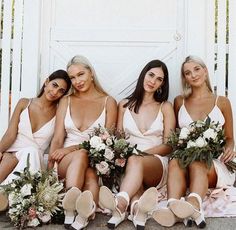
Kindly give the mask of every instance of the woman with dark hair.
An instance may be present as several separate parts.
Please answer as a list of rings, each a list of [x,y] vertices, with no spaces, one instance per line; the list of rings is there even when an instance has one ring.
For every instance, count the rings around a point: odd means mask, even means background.
[[[165,144],[170,133],[175,127],[175,118],[173,109],[171,103],[167,101],[169,89],[169,79],[167,67],[161,60],[153,60],[147,64],[141,72],[135,89],[133,93],[119,103],[118,121],[117,128],[126,132],[129,136],[128,141],[132,144],[137,144],[137,148],[148,154],[144,156],[138,156],[132,155],[128,160],[124,177],[122,181],[119,193],[114,197],[112,193],[106,186],[100,187],[99,200],[102,206],[112,211],[112,217],[108,222],[108,228],[114,228],[125,219],[125,212],[131,202],[130,214],[129,219],[132,220],[136,228],[143,229],[149,213],[155,208],[157,200],[157,189],[161,188],[166,184],[168,161],[167,155],[171,152],[171,148]]]
[[[58,101],[61,97],[67,93],[71,86],[71,82],[66,71],[62,70],[57,70],[50,75],[46,80],[42,88],[38,97],[29,99],[25,98],[20,99],[16,106],[7,130],[2,138],[0,142],[0,184],[8,184],[17,176],[12,173],[15,171],[21,172],[26,166],[27,158],[29,154],[30,170],[34,172],[43,168],[43,155],[50,143],[54,131],[55,117]],[[0,192],[0,211],[1,211],[7,208],[8,202],[7,198],[3,192]]]

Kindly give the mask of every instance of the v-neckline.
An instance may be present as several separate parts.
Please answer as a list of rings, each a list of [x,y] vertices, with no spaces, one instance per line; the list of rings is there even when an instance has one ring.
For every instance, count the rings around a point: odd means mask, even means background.
[[[27,106],[27,113],[29,122],[30,128],[32,135],[33,135],[39,131],[43,128],[55,118],[55,116],[54,116],[48,121],[42,125],[39,129],[34,132],[33,133],[32,126],[29,113],[29,106]]]
[[[86,129],[82,131],[78,128],[77,127],[74,122],[71,115],[70,107],[68,105],[68,110],[70,117],[71,120],[74,127],[78,132],[83,133],[88,130],[93,126],[94,126],[94,124],[98,121],[96,120],[100,120],[99,119],[102,115],[105,109],[105,106],[104,108],[101,112],[97,119]]]
[[[148,129],[144,132],[141,131],[138,126],[130,110],[127,108],[128,111],[136,127],[136,128],[140,133],[140,134],[144,136],[144,134],[151,130],[152,127],[156,120],[158,119],[160,112],[161,109],[159,108],[158,112],[155,119],[153,121]]]
[[[205,118],[206,119],[201,120],[203,119],[198,119],[196,120],[192,119],[192,118],[185,105],[184,103],[183,106],[185,110],[192,122],[194,122],[198,120],[204,121],[205,122],[207,118],[208,116],[209,118],[209,116],[215,108],[217,105],[215,104],[212,109]]]

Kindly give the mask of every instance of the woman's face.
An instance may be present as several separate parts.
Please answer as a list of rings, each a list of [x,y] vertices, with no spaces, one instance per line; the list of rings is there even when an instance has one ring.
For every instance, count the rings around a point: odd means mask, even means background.
[[[207,72],[206,68],[203,67],[199,64],[195,62],[187,62],[189,63],[185,63],[183,67],[183,74],[185,78],[187,83],[191,86],[198,87],[202,86],[206,82]]]
[[[44,93],[46,97],[49,101],[55,101],[61,98],[65,93],[67,89],[67,84],[65,80],[58,78],[59,79],[50,80],[52,81],[46,80],[44,89]]]
[[[156,68],[151,68],[145,75],[143,85],[145,91],[148,92],[154,93],[156,91],[161,87],[164,81],[164,73],[161,67],[154,67]]]
[[[90,70],[84,67],[83,65],[78,64],[76,65],[71,65],[68,69],[68,71],[67,71],[70,78],[73,86],[75,90],[82,92],[86,92],[90,87],[93,82],[92,74]]]

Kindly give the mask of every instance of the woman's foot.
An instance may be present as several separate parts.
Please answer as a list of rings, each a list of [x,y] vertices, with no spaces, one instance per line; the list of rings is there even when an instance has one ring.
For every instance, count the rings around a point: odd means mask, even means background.
[[[206,224],[204,216],[204,213],[201,206],[202,204],[202,200],[200,196],[198,194],[194,193],[190,193],[187,199],[189,201],[187,201],[183,198],[179,199],[181,200],[176,200],[174,199],[171,203],[170,201],[169,206],[172,212],[178,217],[183,219],[188,218],[192,218],[195,222],[199,228],[203,228],[207,225]],[[197,202],[198,203],[198,207],[197,208],[194,204]],[[197,201],[192,203],[191,200],[194,199]]]
[[[76,211],[76,201],[79,196],[80,196],[81,192],[77,187],[73,187],[67,191],[64,198],[62,202],[62,205],[64,210],[65,218],[64,223],[64,227],[67,229],[69,229],[71,225],[74,221],[76,214],[75,209]]]
[[[84,228],[88,225],[89,221],[89,219],[93,219],[95,218],[95,214],[96,206],[94,201],[93,200],[93,196],[91,192],[87,190],[86,190],[77,198],[76,203],[76,207],[77,215],[74,222],[73,223],[70,228],[70,229],[75,230],[79,230]]]
[[[103,207],[112,211],[112,216],[111,218],[107,223],[108,228],[113,229],[117,226],[123,221],[124,221],[126,212],[124,211],[122,213],[121,210],[117,207],[118,205],[118,199],[120,200],[124,200],[126,201],[126,205],[125,211],[127,207],[128,207],[129,203],[129,197],[127,193],[125,192],[121,192],[116,195],[116,198],[113,194],[107,187],[103,186],[100,188],[99,195],[99,202],[101,205]]]
[[[155,187],[154,187],[147,189],[140,198],[140,199],[133,202],[131,206],[131,210],[130,212],[131,214],[129,219],[131,219],[132,220],[135,227],[139,230],[143,230],[145,227],[146,222],[148,218],[148,214],[153,211],[156,206],[157,202],[157,191]]]

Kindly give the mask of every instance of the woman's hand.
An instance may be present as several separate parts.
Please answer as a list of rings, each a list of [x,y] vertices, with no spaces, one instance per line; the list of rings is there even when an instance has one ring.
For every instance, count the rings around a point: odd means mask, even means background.
[[[229,147],[226,147],[224,150],[224,152],[222,156],[220,158],[221,161],[225,163],[226,163],[235,158],[235,152],[233,152],[233,149]]]
[[[71,152],[71,150],[69,146],[68,148],[64,148],[58,149],[52,153],[50,155],[50,161],[55,161],[60,162],[64,156]]]

